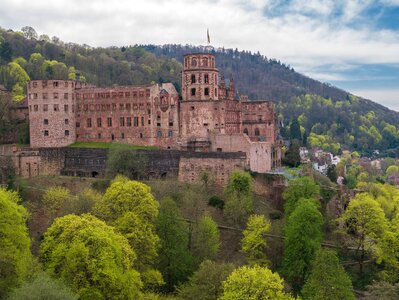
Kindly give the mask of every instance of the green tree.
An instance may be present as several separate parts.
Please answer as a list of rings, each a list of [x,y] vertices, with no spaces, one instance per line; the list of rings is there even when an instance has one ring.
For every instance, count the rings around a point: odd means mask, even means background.
[[[20,287],[13,291],[7,299],[10,300],[50,300],[54,299],[61,300],[77,300],[78,298],[62,281],[52,278],[45,273],[41,273],[43,274],[39,274],[31,281],[23,283]]]
[[[225,189],[226,201],[224,208],[224,210],[227,216],[234,224],[239,225],[244,222],[248,216],[253,210],[252,183],[252,179],[249,173],[242,171],[236,171],[238,170],[232,172],[230,176],[228,184]]]
[[[392,284],[387,282],[381,281],[377,281],[370,284],[372,285],[367,286],[367,291],[365,294],[364,299],[367,300],[382,300],[380,299],[389,300],[395,300],[399,299],[399,283]]]
[[[208,260],[204,260],[201,264],[198,270],[189,278],[188,282],[185,283],[178,288],[178,295],[179,299],[190,300],[215,300],[222,295],[222,282],[225,281],[230,274],[235,268],[233,264],[227,263],[223,263],[215,262]]]
[[[174,290],[177,285],[186,281],[188,277],[191,273],[193,268],[193,259],[188,249],[189,241],[189,233],[187,224],[183,219],[179,211],[175,202],[171,198],[166,198],[161,203],[159,214],[156,224],[157,233],[161,241],[161,246],[159,252],[158,263],[157,265],[163,276],[166,283],[165,290],[169,292]]]
[[[298,119],[299,118],[294,118],[291,123],[290,126],[290,139],[293,140],[301,141],[302,140],[302,136],[300,126]]]
[[[344,230],[346,231],[356,244],[357,250],[360,274],[362,274],[363,268],[363,263],[365,259],[366,252],[370,250],[375,244],[386,232],[388,228],[388,224],[384,214],[384,212],[378,202],[374,200],[370,194],[366,193],[362,193],[355,196],[349,203],[345,211],[342,215],[340,219],[344,225]]]
[[[155,229],[155,222],[158,215],[158,211],[159,205],[151,193],[151,188],[144,184],[136,181],[132,181],[123,176],[117,176],[111,183],[107,189],[102,199],[98,201],[94,208],[94,213],[112,225],[128,239],[130,245],[139,258],[136,263],[136,267],[141,273],[146,288],[163,283],[162,276],[153,269],[154,262],[158,254],[157,252],[160,245],[160,241]]]
[[[326,174],[328,178],[329,178],[331,182],[335,183],[337,182],[338,174],[337,176],[336,166],[332,164],[333,165],[329,165],[327,169],[327,174]]]
[[[37,39],[38,37],[38,35],[34,28],[30,26],[25,26],[21,28],[21,30],[24,35],[27,39]]]
[[[5,41],[0,44],[0,57],[4,63],[7,63],[11,61],[12,60],[12,56],[13,52],[11,45],[9,42]]]
[[[108,177],[113,177],[119,174],[126,176],[132,179],[141,179],[146,177],[146,172],[148,161],[148,159],[146,155],[140,151],[132,150],[130,145],[124,144],[114,144],[110,149],[108,153],[106,167],[106,172]]]
[[[26,222],[28,215],[27,211],[23,206],[19,205],[20,199],[17,193],[5,190],[6,189],[0,189],[0,298],[4,298],[8,291],[12,288],[21,283],[27,274],[29,266],[31,261],[30,244]]]
[[[323,218],[314,202],[304,198],[303,200],[299,201],[296,207],[292,213],[288,218],[288,221],[284,231],[285,238],[284,242],[283,273],[288,282],[290,283],[295,293],[299,293],[310,271],[312,261],[313,261],[315,254],[320,248],[320,244],[323,237],[322,229],[323,223]]]
[[[255,266],[251,267],[246,266],[242,266],[233,271],[223,283],[223,293],[219,300],[285,300],[292,299],[291,296],[283,292],[283,281],[276,272],[274,273],[266,267]]]
[[[294,168],[300,165],[301,160],[300,153],[300,145],[299,141],[295,139],[296,140],[292,140],[290,144],[289,149],[286,151],[284,159],[284,163],[291,167],[295,167]]]
[[[334,251],[321,249],[317,253],[309,276],[302,290],[303,299],[316,300],[350,300],[355,299],[351,279],[340,264],[338,257]]]
[[[200,263],[206,259],[215,259],[220,247],[220,233],[216,223],[215,223],[210,215],[204,214],[195,226],[192,235],[192,251],[193,255],[198,263]]]
[[[265,234],[269,232],[271,225],[270,221],[266,219],[264,215],[251,215],[248,220],[246,228],[243,232],[243,238],[241,241],[242,247],[241,251],[245,253],[247,261],[251,265],[256,265],[265,266],[269,263],[265,252],[267,245]]]
[[[311,199],[311,198],[318,199],[320,196],[320,187],[315,182],[312,178],[306,176],[302,177],[296,179],[290,180],[288,186],[283,194],[283,198],[285,202],[284,207],[285,212],[288,217],[294,210],[298,201],[302,198]]]
[[[68,215],[57,219],[46,232],[40,250],[40,257],[43,264],[51,273],[67,282],[78,295],[80,299],[136,299],[140,296],[141,282],[139,273],[132,268],[136,255],[125,238],[111,227],[91,215],[78,216],[74,215]]]
[[[49,212],[52,216],[53,215],[67,202],[72,198],[72,196],[67,188],[61,187],[50,187],[44,194],[42,199],[42,203],[45,208],[45,210]]]

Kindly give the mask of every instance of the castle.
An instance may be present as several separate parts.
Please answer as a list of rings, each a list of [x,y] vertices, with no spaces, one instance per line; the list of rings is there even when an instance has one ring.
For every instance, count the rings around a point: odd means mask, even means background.
[[[233,80],[229,80],[228,86],[215,65],[215,56],[207,53],[185,54],[183,65],[181,98],[172,83],[135,86],[101,88],[78,81],[66,80],[38,80],[30,81],[27,88],[29,111],[30,139],[32,148],[56,148],[65,147],[76,142],[124,142],[135,145],[156,146],[163,149],[190,151],[207,153],[214,152],[240,152],[245,153],[247,168],[260,174],[281,166],[281,145],[277,138],[278,134],[277,118],[274,112],[274,104],[269,101],[250,101],[244,96],[237,98]]]

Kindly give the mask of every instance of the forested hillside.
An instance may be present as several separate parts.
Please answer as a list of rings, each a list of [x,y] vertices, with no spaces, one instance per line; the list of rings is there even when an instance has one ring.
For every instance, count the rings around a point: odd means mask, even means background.
[[[312,79],[298,73],[292,68],[274,59],[270,59],[258,53],[228,49],[215,49],[211,47],[202,47],[175,45],[156,46],[152,45],[139,45],[122,47],[94,48],[89,46],[63,42],[57,37],[50,38],[45,35],[38,36],[33,28],[27,27],[20,32],[7,31],[0,28],[0,83],[13,93],[13,98],[17,101],[23,99],[25,83],[31,79],[74,79],[76,73],[80,73],[82,79],[100,86],[146,84],[153,82],[173,82],[180,90],[180,76],[182,56],[186,53],[204,51],[210,51],[216,55],[217,66],[227,78],[233,77],[239,94],[247,94],[252,99],[266,99],[276,102],[282,126],[281,134],[286,138],[299,138],[305,143],[336,152],[343,147],[369,154],[376,148],[388,155],[397,156],[399,144],[399,114],[371,101],[359,98],[339,89]],[[289,129],[292,120],[298,120],[301,127],[301,137],[295,136]]]

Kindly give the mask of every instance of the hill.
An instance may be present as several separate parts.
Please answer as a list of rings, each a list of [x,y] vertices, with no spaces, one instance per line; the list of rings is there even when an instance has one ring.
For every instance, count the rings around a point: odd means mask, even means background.
[[[398,156],[399,148],[399,113],[371,101],[357,97],[330,85],[315,80],[298,73],[292,68],[274,59],[270,59],[258,53],[220,48],[174,45],[157,46],[153,45],[139,45],[123,47],[94,48],[89,46],[63,42],[57,37],[50,38],[45,35],[38,37],[33,28],[25,28],[23,32],[16,32],[0,29],[0,83],[13,93],[14,99],[19,100],[24,97],[24,85],[28,79],[75,79],[75,73],[80,73],[82,79],[100,86],[143,84],[153,82],[172,82],[180,90],[180,76],[182,56],[187,52],[210,51],[216,55],[218,68],[228,78],[232,75],[239,94],[247,94],[252,100],[265,99],[274,101],[282,124],[281,133],[286,138],[299,137],[289,130],[290,124],[293,120],[298,120],[301,127],[301,138],[304,143],[337,152],[342,148],[348,148],[366,154],[371,154],[373,150],[378,149],[386,155]]]

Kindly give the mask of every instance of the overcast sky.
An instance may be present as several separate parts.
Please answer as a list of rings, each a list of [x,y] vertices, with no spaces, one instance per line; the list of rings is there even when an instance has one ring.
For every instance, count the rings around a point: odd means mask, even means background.
[[[206,30],[209,26],[212,45],[216,47],[236,48],[243,50],[259,51],[270,58],[275,58],[295,68],[295,70],[321,81],[327,82],[361,96],[371,99],[391,108],[399,111],[399,0],[293,0],[289,1],[269,0],[210,0],[206,1],[194,0],[67,0],[0,0],[0,26],[6,29],[20,30],[25,24],[34,27],[38,33],[57,36],[66,42],[84,43],[93,46],[117,46],[148,43],[157,44],[173,43],[201,45],[206,44]]]

